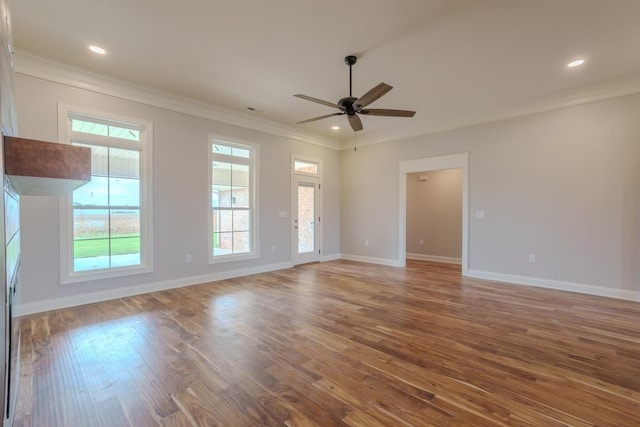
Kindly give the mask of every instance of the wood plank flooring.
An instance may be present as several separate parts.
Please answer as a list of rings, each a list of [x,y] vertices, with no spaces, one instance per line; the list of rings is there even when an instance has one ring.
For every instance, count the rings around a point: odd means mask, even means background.
[[[412,260],[405,269],[342,261],[336,261],[116,300],[25,317],[22,322],[22,371],[14,426],[254,426],[258,425],[317,426],[640,426],[640,303],[462,278],[458,267]]]

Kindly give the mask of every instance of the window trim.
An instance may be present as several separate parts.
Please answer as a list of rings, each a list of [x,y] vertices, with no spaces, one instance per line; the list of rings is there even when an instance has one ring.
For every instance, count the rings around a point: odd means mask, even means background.
[[[129,117],[83,107],[58,103],[58,142],[64,144],[71,144],[71,138],[74,134],[71,130],[71,120],[74,115],[94,118],[98,121],[120,122],[126,124],[132,124],[140,127],[140,135],[139,150],[141,154],[140,173],[141,180],[140,195],[140,247],[141,259],[139,265],[77,272],[73,271],[73,209],[71,205],[72,193],[59,198],[60,224],[60,284],[64,285],[153,272],[153,206],[152,191],[153,170],[152,166],[153,156],[153,121]],[[82,133],[81,141],[90,144],[104,142],[106,137]],[[133,141],[129,144],[109,140],[109,147],[126,149],[130,150],[137,143]]]
[[[213,134],[209,134],[207,146],[208,154],[207,158],[208,160],[208,211],[207,215],[208,225],[207,229],[208,253],[209,264],[215,264],[256,259],[260,257],[259,232],[259,217],[258,213],[259,199],[258,177],[259,175],[259,145],[255,143],[220,135]],[[212,175],[212,163],[215,158],[223,158],[227,161],[233,162],[234,156],[227,156],[223,155],[217,156],[213,153],[212,146],[217,142],[226,145],[234,146],[245,149],[250,149],[251,156],[248,162],[246,158],[234,157],[242,161],[238,163],[247,164],[250,166],[250,209],[249,207],[251,222],[251,251],[247,253],[236,254],[218,255],[214,256],[213,251],[213,218],[212,195],[213,178]]]

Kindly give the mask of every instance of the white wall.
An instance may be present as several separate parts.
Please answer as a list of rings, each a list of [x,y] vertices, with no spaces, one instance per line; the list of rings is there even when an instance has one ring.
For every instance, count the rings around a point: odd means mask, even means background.
[[[462,169],[445,169],[433,171],[406,174],[406,249],[407,257],[438,260],[460,261],[462,257]]]
[[[469,151],[469,201],[470,205],[469,246],[471,273],[480,276],[635,299],[640,299],[640,96],[633,95],[460,130],[361,147],[357,151],[347,150],[342,153],[342,173],[341,248],[344,256],[384,260],[397,263],[399,239],[399,161]],[[485,220],[474,219],[476,210],[485,210]],[[536,253],[537,263],[528,262],[529,253]]]
[[[323,255],[331,257],[340,254],[395,263],[399,252],[399,161],[469,151],[470,272],[479,276],[640,299],[640,119],[640,94],[444,133],[373,145],[340,152],[264,133],[18,74],[16,78],[16,98],[21,136],[56,141],[58,101],[154,121],[154,273],[66,286],[59,285],[58,198],[24,197],[22,201],[23,281],[19,310],[24,313],[132,293],[289,265],[291,261],[289,219],[278,218],[278,210],[290,210],[290,153],[306,155],[323,160]],[[209,132],[260,143],[260,227],[261,259],[227,264],[208,265],[206,239],[207,181],[206,146]],[[475,210],[485,210],[485,220],[473,218]],[[536,253],[537,263],[527,263],[528,253]],[[193,254],[193,263],[184,263],[186,253]]]
[[[22,137],[57,141],[57,102],[149,120],[154,124],[153,153],[154,157],[153,196],[155,272],[147,274],[61,286],[59,280],[59,214],[58,197],[22,197],[23,251],[23,271],[20,310],[24,313],[138,292],[204,281],[208,279],[281,267],[291,263],[291,218],[279,218],[278,211],[290,211],[291,202],[290,154],[305,155],[323,161],[323,256],[338,256],[340,252],[339,233],[340,152],[268,134],[72,87],[17,73],[15,84],[19,123]],[[208,137],[209,133],[260,143],[259,174],[259,228],[260,258],[256,260],[209,265],[207,252],[208,158]],[[185,254],[193,254],[193,263],[185,263]]]

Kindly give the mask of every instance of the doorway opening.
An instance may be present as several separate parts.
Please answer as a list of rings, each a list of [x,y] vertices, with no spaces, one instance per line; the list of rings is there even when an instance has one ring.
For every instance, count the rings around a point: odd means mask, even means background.
[[[421,176],[428,177],[430,173],[448,170],[456,170],[460,172],[461,196],[460,205],[461,219],[458,223],[460,240],[460,256],[459,261],[461,265],[462,275],[466,275],[468,270],[468,168],[468,152],[455,154],[400,161],[400,199],[399,232],[399,262],[400,266],[406,266],[407,252],[407,246],[408,198],[408,179],[415,177],[419,180]],[[443,257],[440,261],[458,262],[457,256]],[[426,237],[415,236],[419,247],[422,239],[426,241]],[[410,248],[416,242],[411,241],[409,245]],[[429,178],[425,178],[427,183]]]
[[[406,187],[407,191],[406,208],[406,259],[412,259],[447,263],[460,265],[462,261],[462,174],[461,168],[411,173],[406,175]]]

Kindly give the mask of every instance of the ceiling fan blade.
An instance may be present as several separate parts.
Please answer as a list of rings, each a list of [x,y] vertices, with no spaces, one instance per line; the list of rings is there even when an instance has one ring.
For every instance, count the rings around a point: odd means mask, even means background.
[[[381,97],[391,90],[393,87],[385,83],[380,83],[366,93],[353,103],[354,108],[358,109],[367,106]]]
[[[297,94],[293,96],[316,103],[317,103],[335,108],[339,107],[334,103],[305,95],[301,94]]]
[[[298,124],[302,124],[311,122],[323,119],[334,116],[342,115],[346,113],[340,112],[339,113],[335,113],[321,116],[305,120],[295,123]]]
[[[350,124],[352,128],[355,132],[359,131],[363,129],[363,126],[360,118],[355,114],[353,115],[349,115],[348,118]]]
[[[381,116],[402,117],[413,117],[416,112],[407,110],[385,109],[367,109],[359,111],[362,114],[376,116]]]

